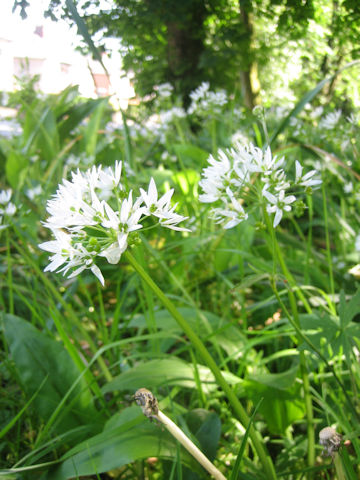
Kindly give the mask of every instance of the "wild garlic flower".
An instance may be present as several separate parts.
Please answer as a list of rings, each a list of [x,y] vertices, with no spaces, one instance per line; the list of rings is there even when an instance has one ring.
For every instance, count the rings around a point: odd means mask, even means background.
[[[269,215],[273,216],[273,228],[277,227],[282,219],[285,212],[290,212],[294,206],[302,204],[294,195],[300,191],[311,193],[311,187],[319,185],[322,181],[313,177],[317,172],[313,170],[304,174],[302,165],[297,160],[295,167],[295,179],[289,178],[284,169],[285,161],[284,157],[279,158],[273,155],[269,147],[264,151],[252,144],[244,145],[238,141],[234,147],[226,150],[219,150],[216,157],[210,155],[208,159],[209,165],[203,169],[202,177],[199,183],[203,193],[199,195],[199,200],[204,203],[214,204],[210,212],[216,223],[222,224],[225,229],[232,228],[241,222],[248,219],[248,210],[261,206],[256,210],[262,212],[264,207]]]
[[[190,93],[190,97],[192,101],[188,110],[189,115],[195,113],[201,114],[210,112],[217,113],[221,113],[223,106],[227,104],[228,100],[227,94],[224,90],[220,90],[215,92],[209,90],[210,86],[208,82],[204,82],[196,89]]]
[[[85,172],[73,172],[71,181],[64,179],[53,198],[47,202],[47,211],[50,216],[43,224],[50,229],[55,239],[38,245],[42,249],[51,253],[50,262],[44,271],[58,271],[72,278],[88,268],[104,286],[104,278],[96,262],[99,257],[104,257],[110,264],[117,264],[131,241],[133,233],[143,228],[142,221],[151,216],[157,225],[179,231],[190,231],[177,225],[188,218],[175,213],[176,205],[171,206],[171,198],[173,194],[173,189],[159,197],[154,180],[150,180],[148,191],[140,189],[140,195],[135,197],[132,190],[128,190],[121,181],[122,163],[116,162],[114,168],[93,167]]]
[[[340,119],[342,114],[341,110],[336,110],[333,112],[331,112],[321,119],[319,123],[319,127],[323,129],[330,130],[334,129]]]
[[[15,215],[17,209],[14,203],[11,202],[12,190],[10,189],[6,189],[8,190],[0,190],[0,230],[3,230],[8,227],[8,224],[2,223],[7,220],[6,219]]]
[[[353,112],[345,119],[352,125],[357,127],[358,125],[359,127],[360,119],[359,113],[355,113]]]
[[[159,85],[155,87],[155,89],[160,97],[165,98],[169,97],[172,95],[174,88],[171,84],[167,82]]]
[[[186,113],[184,109],[180,107],[175,106],[168,110],[160,112],[159,117],[160,115],[160,121],[163,126],[166,126],[171,123],[175,120],[177,119],[186,117]]]

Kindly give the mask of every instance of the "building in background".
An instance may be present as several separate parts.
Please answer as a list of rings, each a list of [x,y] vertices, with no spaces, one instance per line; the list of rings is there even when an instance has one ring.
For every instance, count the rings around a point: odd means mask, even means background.
[[[114,51],[111,56],[104,56],[103,61],[106,66],[109,76],[104,71],[100,63],[76,51],[64,34],[64,25],[60,25],[49,20],[44,21],[44,25],[37,25],[21,29],[22,20],[18,18],[19,29],[17,34],[13,29],[4,28],[4,24],[0,26],[0,91],[5,92],[14,91],[17,87],[17,78],[39,75],[38,88],[43,92],[49,94],[58,93],[70,85],[78,85],[80,95],[91,98],[102,96],[116,95],[117,99],[123,109],[127,107],[129,98],[135,95],[129,79],[122,70],[120,53]]]

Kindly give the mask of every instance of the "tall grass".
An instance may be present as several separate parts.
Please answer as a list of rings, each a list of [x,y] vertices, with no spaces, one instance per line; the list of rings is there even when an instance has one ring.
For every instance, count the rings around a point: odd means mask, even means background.
[[[358,117],[343,112],[334,126],[331,117],[308,104],[320,90],[319,85],[296,105],[280,112],[274,108],[257,115],[243,113],[233,101],[178,116],[168,115],[166,124],[148,118],[142,107],[123,113],[124,124],[113,126],[107,100],[80,100],[73,88],[46,99],[37,96],[21,105],[19,118],[21,132],[8,139],[0,138],[0,156],[4,160],[0,172],[1,190],[12,189],[11,200],[17,211],[9,211],[2,205],[0,301],[1,309],[1,477],[60,479],[88,476],[95,478],[206,478],[206,473],[160,425],[143,417],[132,396],[143,386],[154,392],[161,406],[227,478],[264,479],[336,478],[335,470],[348,479],[359,476],[359,307],[359,194]],[[88,269],[73,278],[44,271],[48,255],[37,246],[50,238],[42,223],[46,218],[46,201],[54,194],[59,183],[78,167],[82,172],[94,165],[113,166],[116,159],[124,162],[126,188],[137,190],[153,177],[161,193],[173,188],[178,213],[190,217],[185,224],[192,232],[177,232],[166,229],[144,231],[114,266],[103,259],[98,263],[106,281],[104,289]],[[308,189],[297,208],[285,214],[274,230],[272,213],[252,207],[247,220],[226,231],[213,220],[209,206],[199,201],[199,181],[210,156],[232,146],[236,140],[245,145],[251,142],[286,158],[284,172],[291,174],[298,159],[307,171],[315,168],[322,180],[321,188]],[[329,425],[342,435],[340,449],[331,448],[331,457],[323,457],[317,434]],[[156,113],[169,112],[178,100],[157,98]]]

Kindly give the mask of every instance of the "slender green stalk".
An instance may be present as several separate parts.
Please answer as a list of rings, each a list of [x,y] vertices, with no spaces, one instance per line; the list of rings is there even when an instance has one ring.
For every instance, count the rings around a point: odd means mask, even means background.
[[[171,301],[155,283],[147,273],[136,260],[128,250],[124,254],[132,266],[161,302],[177,322],[190,341],[192,345],[198,352],[206,364],[212,372],[218,384],[226,395],[231,406],[236,416],[245,428],[249,426],[250,420],[245,410],[232,389],[227,383],[215,361],[204,344],[198,336],[192,329],[186,320],[179,312]],[[250,437],[264,469],[267,479],[276,479],[276,475],[273,463],[267,451],[263,439],[251,424],[249,432]]]
[[[217,151],[217,122],[215,117],[214,116],[211,120],[211,133],[212,151],[213,155],[215,155]]]
[[[181,124],[180,120],[177,117],[174,122],[177,132],[182,142],[184,143],[186,142],[186,138],[182,127]]]
[[[7,275],[8,287],[9,303],[8,310],[10,314],[14,314],[14,308],[13,287],[12,266],[12,260],[10,252],[10,243],[9,230],[7,227],[6,232],[6,238],[7,260]]]
[[[333,301],[334,297],[335,289],[334,285],[333,270],[331,254],[330,240],[329,229],[328,219],[327,204],[326,194],[324,185],[324,181],[322,184],[323,213],[324,217],[325,233],[326,247],[326,251],[329,273],[329,280],[331,296]]]
[[[305,354],[303,351],[299,351],[300,365],[300,370],[303,383],[303,389],[307,422],[308,453],[307,457],[309,468],[315,465],[315,435],[313,410],[307,364]],[[297,336],[299,342],[303,339],[303,335],[298,333],[302,331],[301,330],[296,299],[293,290],[293,286],[295,282],[287,267],[277,240],[275,232],[268,215],[264,209],[264,213],[267,225],[272,241],[272,247],[274,258],[274,263],[277,258],[284,275],[289,283],[288,294],[290,304],[292,313],[288,317],[296,327]],[[276,291],[276,286],[275,281],[272,281],[274,293]],[[311,309],[306,300],[306,302],[311,313]],[[309,479],[313,478],[311,473],[310,473]]]

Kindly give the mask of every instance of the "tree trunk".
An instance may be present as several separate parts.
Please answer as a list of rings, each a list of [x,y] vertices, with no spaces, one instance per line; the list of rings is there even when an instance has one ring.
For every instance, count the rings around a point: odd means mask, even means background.
[[[169,78],[175,85],[182,94],[186,105],[189,93],[197,87],[202,82],[202,73],[199,64],[201,56],[204,50],[204,20],[206,17],[206,8],[204,2],[201,0],[192,2],[192,9],[184,15],[181,8],[181,4],[175,9],[177,10],[166,22],[167,29],[168,51],[168,60]]]
[[[254,31],[251,13],[252,6],[251,4],[251,0],[239,0],[239,10],[242,27],[244,32],[244,36],[242,58],[242,62],[243,68],[240,72],[240,78],[244,103],[248,109],[252,110],[259,100],[258,97],[260,86],[258,78],[257,67],[256,62],[254,62],[254,57],[252,43]]]

